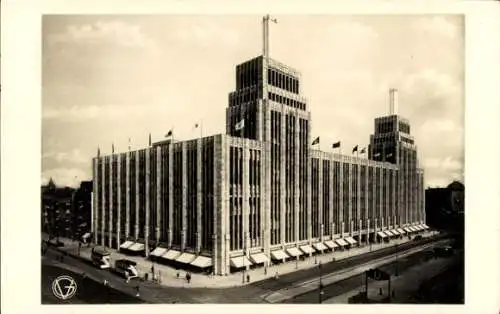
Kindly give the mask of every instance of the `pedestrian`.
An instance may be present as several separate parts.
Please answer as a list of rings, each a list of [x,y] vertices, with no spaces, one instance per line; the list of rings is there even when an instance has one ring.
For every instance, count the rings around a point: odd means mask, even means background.
[[[136,287],[136,297],[139,297],[140,296],[139,289],[139,284],[137,284]]]
[[[247,279],[247,283],[251,282],[250,281],[250,276],[248,273],[246,277]]]
[[[191,274],[188,272],[186,275],[186,279],[188,283],[189,284],[191,280]]]
[[[275,274],[275,279],[277,280],[279,278],[278,273],[277,271]]]
[[[264,275],[267,276],[267,267],[265,267],[264,270]]]
[[[154,263],[151,267],[152,276],[152,280],[154,281],[155,275]]]
[[[178,270],[177,275],[177,279],[179,279],[180,278],[180,274]]]

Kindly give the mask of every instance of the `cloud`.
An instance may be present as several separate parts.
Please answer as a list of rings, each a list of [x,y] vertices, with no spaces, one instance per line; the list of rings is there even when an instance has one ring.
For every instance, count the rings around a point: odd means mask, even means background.
[[[150,104],[123,104],[119,105],[115,104],[103,105],[88,105],[86,106],[74,105],[62,107],[49,107],[42,109],[42,119],[46,122],[53,120],[65,120],[66,122],[83,121],[108,120],[117,121],[139,120],[154,116],[168,116],[166,115],[182,112],[182,107],[174,105],[167,106],[163,104]],[[172,99],[170,99],[170,104],[172,104]]]
[[[435,16],[431,18],[428,17],[417,20],[414,24],[415,30],[423,32],[424,37],[430,34],[434,36],[438,35],[439,36],[447,38],[455,38],[458,34],[459,27],[457,26],[460,24],[450,22],[449,20],[444,17],[440,16]]]
[[[46,184],[52,177],[54,180],[56,185],[59,186],[77,187],[81,181],[90,179],[90,174],[86,171],[80,168],[52,168],[42,172],[42,184]]]
[[[64,32],[60,33],[52,34],[48,36],[49,42],[53,44],[59,44],[76,43],[82,45],[92,45],[105,43],[108,45],[115,45],[127,48],[134,47],[149,48],[151,49],[156,48],[155,42],[149,37],[143,33],[140,26],[120,21],[108,20],[110,21],[98,21],[92,24],[70,25],[67,26]]]
[[[237,33],[233,30],[226,28],[224,28],[217,24],[210,21],[200,21],[196,24],[185,25],[185,27],[181,27],[172,33],[171,37],[174,41],[188,43],[201,46],[208,46],[212,45],[230,47],[234,47],[238,45],[240,41]]]
[[[89,159],[84,157],[81,152],[78,148],[75,148],[69,152],[46,152],[42,155],[42,159],[45,160],[49,160],[54,161],[58,163],[66,162],[77,163],[88,163]]]

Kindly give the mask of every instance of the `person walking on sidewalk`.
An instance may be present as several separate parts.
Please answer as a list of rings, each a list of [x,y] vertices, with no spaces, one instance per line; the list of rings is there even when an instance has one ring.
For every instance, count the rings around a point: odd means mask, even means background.
[[[135,288],[136,290],[136,297],[139,297],[140,295],[139,291],[140,287],[139,288],[139,283],[138,283]]]
[[[189,284],[191,280],[191,274],[188,272],[186,275],[186,279],[188,283]]]

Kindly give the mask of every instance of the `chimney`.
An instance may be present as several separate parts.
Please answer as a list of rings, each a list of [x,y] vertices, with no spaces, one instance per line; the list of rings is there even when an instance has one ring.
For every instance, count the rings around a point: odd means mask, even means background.
[[[397,115],[398,107],[398,90],[393,88],[392,87],[389,91],[390,97],[390,115]]]

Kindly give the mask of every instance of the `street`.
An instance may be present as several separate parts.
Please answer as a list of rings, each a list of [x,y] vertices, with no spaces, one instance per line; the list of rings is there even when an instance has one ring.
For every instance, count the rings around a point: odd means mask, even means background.
[[[282,275],[277,279],[272,278],[240,287],[220,289],[214,288],[181,288],[162,286],[149,282],[140,282],[141,301],[149,303],[266,303],[262,297],[268,293],[294,285],[318,276],[318,268],[313,268]],[[134,298],[127,299],[135,295],[136,278],[127,284],[124,279],[109,271],[99,269],[90,263],[71,256],[65,256],[63,263],[57,262],[61,253],[50,247],[46,254],[42,259],[42,283],[45,287],[50,286],[54,271],[44,265],[72,268],[73,273],[84,274],[98,285],[106,279],[111,287],[121,291],[123,295],[119,294],[110,299],[109,304],[122,299],[128,302],[142,302]],[[418,246],[429,242],[428,241],[410,242],[397,247],[392,247],[342,260],[324,264],[322,272],[326,274],[335,272],[345,268],[365,263],[371,260],[391,254],[395,252]],[[361,280],[359,276],[328,286],[325,291],[325,298],[337,295],[359,285]],[[296,303],[317,303],[318,297],[317,291],[299,296],[289,302]],[[400,261],[400,269],[402,270],[409,265],[418,261],[418,257],[413,257],[408,260],[404,259]],[[90,297],[83,301],[89,303],[108,303],[107,299]],[[47,299],[47,295],[42,295],[42,303],[50,303],[55,300]],[[91,289],[84,284],[79,286],[79,290]],[[74,302],[84,302],[79,299]]]

